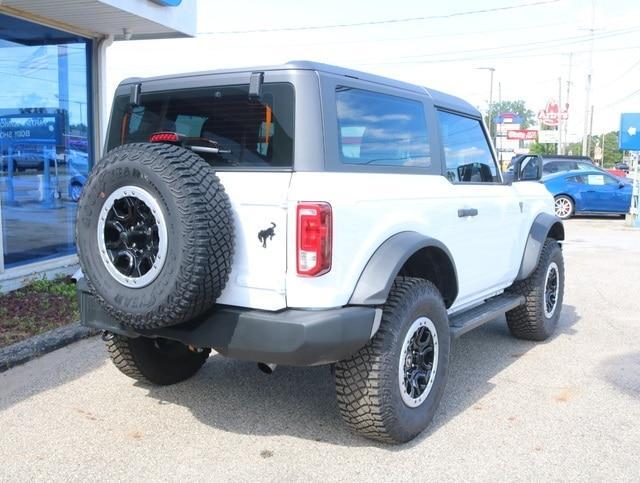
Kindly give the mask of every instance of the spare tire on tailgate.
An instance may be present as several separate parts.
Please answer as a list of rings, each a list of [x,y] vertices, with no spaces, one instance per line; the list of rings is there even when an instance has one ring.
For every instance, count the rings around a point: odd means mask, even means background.
[[[78,206],[76,233],[78,256],[89,287],[104,308],[125,325],[140,329],[154,328],[178,324],[199,315],[213,305],[225,286],[231,269],[234,235],[232,211],[228,196],[211,166],[195,153],[182,147],[166,144],[136,143],[114,148],[96,165],[84,187]]]

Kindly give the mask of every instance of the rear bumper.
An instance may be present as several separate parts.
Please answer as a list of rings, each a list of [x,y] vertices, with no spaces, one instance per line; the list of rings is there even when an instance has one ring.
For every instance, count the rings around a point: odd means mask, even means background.
[[[255,310],[226,306],[216,306],[209,312],[189,322],[171,327],[147,330],[134,330],[121,324],[103,309],[89,291],[84,280],[80,279],[78,283],[78,292],[82,325],[130,337],[167,338],[198,347],[210,347],[224,355],[244,360],[287,365],[307,366],[331,363],[347,358],[364,346],[370,339],[375,319],[380,316],[373,307],[353,306],[323,310],[304,310],[288,309],[275,312]]]

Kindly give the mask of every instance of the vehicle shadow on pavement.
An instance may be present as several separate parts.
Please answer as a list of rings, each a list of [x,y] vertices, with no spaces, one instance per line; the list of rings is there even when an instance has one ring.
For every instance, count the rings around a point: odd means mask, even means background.
[[[89,339],[80,341],[45,355],[47,370],[44,374],[33,367],[41,363],[43,359],[36,359],[19,366],[10,369],[0,374],[0,412],[39,393],[50,390],[82,377],[109,362],[109,358],[99,338],[94,337]],[[69,355],[73,351],[73,356]]]
[[[448,385],[432,425],[414,441],[400,446],[381,445],[352,434],[340,419],[335,398],[333,378],[327,366],[306,368],[280,367],[271,375],[260,373],[255,364],[228,359],[218,355],[212,356],[198,374],[188,381],[174,386],[149,388],[149,397],[155,398],[161,403],[167,402],[185,407],[201,422],[218,430],[240,434],[260,436],[285,435],[343,446],[372,446],[394,451],[418,444],[460,413],[471,407],[494,387],[491,379],[540,343],[517,340],[510,336],[503,316],[464,336],[453,343]],[[552,343],[554,338],[574,334],[573,326],[579,319],[574,307],[565,304],[556,335],[544,344]]]

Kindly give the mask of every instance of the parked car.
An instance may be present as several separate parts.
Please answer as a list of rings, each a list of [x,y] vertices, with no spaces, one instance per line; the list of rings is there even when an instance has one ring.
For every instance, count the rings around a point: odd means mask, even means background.
[[[614,168],[619,171],[622,171],[628,174],[629,172],[629,165],[625,162],[620,162],[615,164]]]
[[[43,148],[37,145],[26,145],[24,146],[16,146],[13,151],[11,158],[14,173],[30,170],[34,170],[43,171],[46,159],[51,167],[55,166],[56,159],[55,150],[50,148]],[[10,158],[7,150],[0,157],[1,170],[8,171],[10,164]]]
[[[542,341],[552,336],[561,313],[564,285],[563,224],[554,214],[553,198],[540,183],[541,165],[526,175],[518,164],[512,185],[504,184],[480,111],[461,99],[419,86],[324,64],[294,62],[284,65],[123,81],[116,90],[105,155],[91,172],[78,205],[77,246],[84,277],[78,279],[82,323],[101,330],[113,362],[121,372],[146,384],[175,384],[197,373],[213,349],[223,355],[256,362],[267,373],[278,364],[299,366],[332,365],[339,412],[349,426],[363,435],[387,443],[407,442],[430,423],[444,392],[452,338],[503,315],[514,337]]]
[[[529,159],[539,158],[542,163],[543,169],[542,176],[560,172],[575,170],[586,170],[601,169],[592,162],[591,158],[584,156],[558,155],[545,155],[523,154],[515,156],[512,159],[506,172],[508,180],[512,176],[513,166],[516,161],[518,161],[525,165]]]
[[[543,177],[541,181],[554,196],[555,204],[555,214],[562,219],[566,219],[576,214],[626,214],[629,210],[631,201],[632,187],[631,183],[617,178],[602,170],[594,169],[590,171],[582,170],[576,170],[568,172],[557,173]]]
[[[69,172],[68,191],[68,195],[71,200],[75,202],[79,200],[85,183],[86,183],[88,175],[88,157],[87,152],[75,150],[69,150],[67,157],[68,159]]]

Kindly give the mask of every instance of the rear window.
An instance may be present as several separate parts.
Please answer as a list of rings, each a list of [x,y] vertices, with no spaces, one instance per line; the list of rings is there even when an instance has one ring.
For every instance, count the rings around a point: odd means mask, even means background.
[[[211,164],[220,168],[289,168],[293,166],[294,112],[294,89],[290,83],[265,83],[263,87],[261,100],[250,100],[248,94],[249,84],[147,93],[142,93],[140,106],[129,106],[129,96],[119,96],[115,99],[107,147],[108,151],[122,144],[148,141],[151,135],[158,132],[175,132],[188,138],[202,138],[218,143],[221,153],[197,153]]]
[[[553,173],[573,170],[577,167],[575,162],[571,161],[553,161],[549,162],[543,162],[543,174],[549,174]]]

